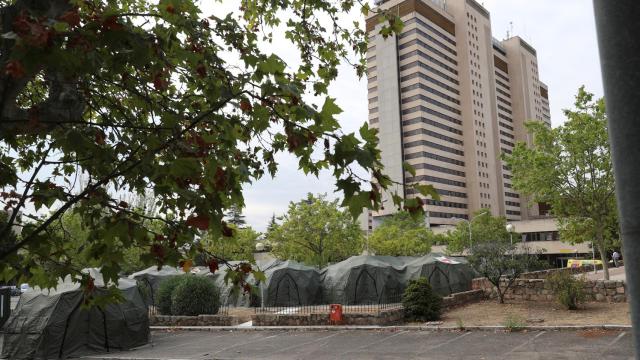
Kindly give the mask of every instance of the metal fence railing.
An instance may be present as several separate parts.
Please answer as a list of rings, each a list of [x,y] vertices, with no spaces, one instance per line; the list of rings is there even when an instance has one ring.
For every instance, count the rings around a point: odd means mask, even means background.
[[[331,304],[338,304],[342,305],[342,312],[345,314],[379,314],[384,311],[394,309],[402,308],[402,293],[398,292],[381,297],[377,300],[347,301],[340,301],[334,298],[335,301],[325,301],[321,304],[300,305],[299,302],[281,303],[276,306],[263,306],[254,308],[254,313],[270,313],[283,315],[308,314],[329,314]]]

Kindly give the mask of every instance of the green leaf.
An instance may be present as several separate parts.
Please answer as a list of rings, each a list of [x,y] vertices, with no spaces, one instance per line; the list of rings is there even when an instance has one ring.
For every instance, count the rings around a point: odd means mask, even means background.
[[[408,172],[413,176],[415,177],[416,175],[416,171],[414,167],[410,164],[407,162],[403,162],[403,164],[402,165],[404,170]]]
[[[429,197],[430,197],[435,200],[440,200],[440,197],[436,190],[432,185],[422,184],[415,184],[414,186],[419,193],[424,196]]]

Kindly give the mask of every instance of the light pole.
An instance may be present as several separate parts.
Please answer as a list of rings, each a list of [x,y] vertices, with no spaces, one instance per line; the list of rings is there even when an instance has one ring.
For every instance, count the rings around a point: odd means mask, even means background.
[[[509,232],[510,236],[510,241],[512,247],[513,245],[513,238],[512,236],[515,229],[515,226],[513,224],[509,223],[506,226],[506,230]]]
[[[482,213],[481,213],[475,217],[470,221],[465,219],[453,217],[452,220],[460,220],[466,222],[468,226],[469,230],[469,240],[470,248],[472,245],[472,230],[471,226],[472,222],[481,216],[485,215],[489,212],[486,211]]]

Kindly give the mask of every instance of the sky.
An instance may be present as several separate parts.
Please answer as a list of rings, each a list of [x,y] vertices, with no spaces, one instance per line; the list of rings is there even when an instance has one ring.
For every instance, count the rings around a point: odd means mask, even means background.
[[[479,0],[491,14],[493,36],[502,41],[510,29],[512,34],[520,36],[537,49],[540,79],[549,86],[549,96],[552,126],[559,126],[564,120],[562,109],[571,108],[578,88],[583,85],[599,98],[603,93],[592,4],[589,0]],[[331,198],[340,197],[334,190],[334,181],[328,173],[321,173],[319,177],[307,176],[297,169],[297,164],[291,156],[284,155],[279,158],[281,166],[275,178],[266,177],[244,189],[246,207],[243,211],[248,224],[258,231],[264,231],[272,215],[279,216],[286,213],[289,203],[301,200],[309,191],[315,194],[326,193]],[[354,71],[344,65],[329,92],[330,96],[335,97],[339,106],[345,111],[338,117],[346,133],[356,131],[367,119],[367,102],[366,79],[358,79]],[[286,49],[277,54],[286,59]]]

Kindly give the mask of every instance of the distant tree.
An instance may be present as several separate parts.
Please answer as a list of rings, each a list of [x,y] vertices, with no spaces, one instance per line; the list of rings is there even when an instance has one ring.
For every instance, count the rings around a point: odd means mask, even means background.
[[[230,225],[234,234],[230,237],[217,236],[211,233],[207,234],[201,241],[202,244],[208,252],[219,254],[226,259],[230,260],[254,262],[253,254],[257,240],[260,235],[261,234],[250,227],[242,228],[236,228],[235,225]]]
[[[578,243],[588,241],[593,243],[597,249],[603,262],[605,279],[609,278],[607,262],[607,251],[617,239],[618,220],[614,193],[615,187],[607,128],[607,122],[604,99],[594,100],[594,95],[587,92],[581,86],[576,97],[574,110],[563,110],[568,121],[553,130],[541,122],[528,122],[527,127],[533,139],[531,146],[521,143],[517,144],[512,154],[503,156],[513,172],[513,185],[519,192],[532,196],[534,201],[551,204],[551,211],[558,219],[561,235],[564,240]]]
[[[269,239],[273,247],[272,251],[278,258],[294,260],[321,267],[328,263],[339,262],[362,251],[363,237],[358,223],[349,213],[339,208],[337,200],[327,201],[325,195],[314,196],[308,193],[307,198],[296,203],[291,202],[287,213],[283,217],[283,223],[271,234]]]
[[[372,251],[377,255],[400,256],[414,256],[423,255],[429,253],[434,240],[434,236],[432,232],[426,228],[425,223],[422,217],[417,218],[405,211],[401,211],[392,215],[384,221],[381,225],[377,227],[369,237],[369,245]]]
[[[275,213],[274,213],[267,226],[266,232],[267,234],[271,233],[276,230],[277,227],[279,226],[277,222],[276,223],[276,218]]]
[[[509,233],[506,229],[507,221],[505,217],[498,217],[492,216],[490,210],[486,209],[480,209],[474,213],[471,222],[461,221],[458,223],[453,231],[449,232],[446,238],[447,246],[447,250],[450,252],[458,253],[477,244],[499,241],[509,242],[512,234],[515,242],[518,240],[518,235]],[[469,227],[471,227],[471,240],[469,234]]]
[[[481,277],[485,277],[496,289],[500,304],[504,303],[504,297],[506,293],[520,275],[525,272],[538,270],[544,267],[537,254],[531,254],[527,247],[512,245],[508,242],[504,241],[495,241],[474,244],[470,249],[471,254],[468,258],[470,265],[478,272]]]
[[[242,209],[238,206],[236,205],[232,205],[229,210],[226,214],[226,221],[230,224],[232,224],[236,226],[236,228],[243,228],[246,224],[245,217],[242,213]]]

